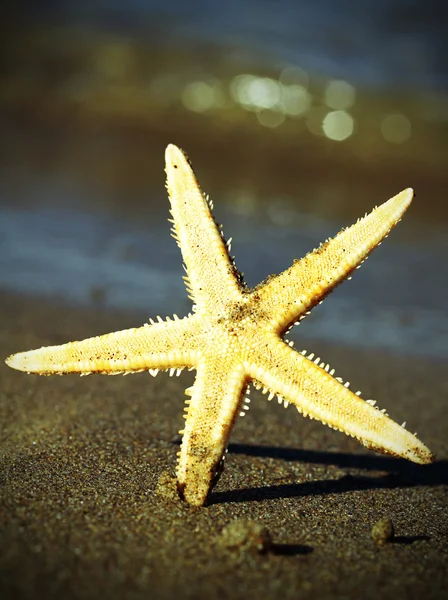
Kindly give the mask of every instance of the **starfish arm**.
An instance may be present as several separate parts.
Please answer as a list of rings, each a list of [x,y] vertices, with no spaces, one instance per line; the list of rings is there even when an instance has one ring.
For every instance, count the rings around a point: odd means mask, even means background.
[[[55,346],[51,346],[12,355],[5,361],[12,368],[30,373],[35,373],[43,375],[76,373],[85,374],[95,373],[114,374],[153,370],[194,366],[196,358],[194,346],[195,316],[180,320],[166,321],[121,331]]]
[[[178,455],[177,477],[179,493],[190,504],[200,506],[206,502],[207,496],[215,481],[218,467],[227,447],[228,439],[243,400],[243,392],[245,388],[245,373],[242,365],[235,362],[226,364],[226,358],[201,357],[199,361],[196,380],[191,390],[191,400],[187,401],[185,420],[185,427],[180,451]]]
[[[273,335],[272,341],[258,352],[257,360],[247,369],[251,376],[265,386],[265,390],[273,391],[292,404],[305,416],[316,419],[357,439],[364,445],[379,452],[405,458],[417,463],[423,464],[432,462],[434,457],[428,448],[413,435],[382,412],[352,392],[344,385],[331,376],[326,370],[292,349]]]
[[[289,269],[278,275],[270,278],[255,291],[265,309],[274,315],[272,325],[277,332],[281,333],[317,304],[356,268],[381,242],[399,221],[411,202],[414,192],[410,188],[403,191],[359,220],[352,226],[342,231],[334,238],[327,241],[300,260],[296,260]]]
[[[227,247],[213,217],[208,203],[201,190],[188,160],[180,149],[170,143],[166,150],[167,187],[171,205],[171,213],[173,217],[173,235],[181,249],[187,272],[187,289],[192,295],[192,300],[200,307],[214,307],[230,300],[240,299],[240,288],[237,278],[237,272],[229,256]]]

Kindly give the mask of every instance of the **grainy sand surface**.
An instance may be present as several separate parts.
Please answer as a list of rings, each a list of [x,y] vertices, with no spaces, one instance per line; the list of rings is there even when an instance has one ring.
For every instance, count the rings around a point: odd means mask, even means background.
[[[0,363],[1,485],[0,526],[0,594],[2,598],[126,599],[169,598],[391,598],[443,598],[448,585],[448,505],[447,383],[442,362],[333,347],[319,343],[314,348],[339,372],[374,398],[398,421],[405,421],[438,456],[435,464],[422,467],[369,452],[350,439],[254,393],[250,413],[236,424],[226,462],[226,469],[205,508],[195,509],[179,501],[172,492],[170,475],[174,474],[185,387],[190,385],[193,373],[174,378],[162,373],[154,379],[145,373],[126,377],[64,377],[42,378],[14,372]],[[3,294],[0,298],[0,355],[138,325],[145,319],[141,315],[105,313]],[[392,542],[379,546],[372,541],[371,529],[383,516],[391,518],[396,532]],[[265,553],[258,553],[256,543],[245,539],[245,531],[254,530],[251,520],[265,527],[273,541]],[[222,530],[236,520],[233,545]]]

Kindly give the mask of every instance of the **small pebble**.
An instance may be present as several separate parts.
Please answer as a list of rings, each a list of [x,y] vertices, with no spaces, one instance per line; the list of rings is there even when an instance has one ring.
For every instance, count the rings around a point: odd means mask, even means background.
[[[223,528],[220,541],[223,546],[233,550],[248,551],[262,554],[268,552],[272,547],[272,540],[268,530],[264,525],[255,521],[239,519],[232,522]]]
[[[386,516],[380,519],[376,522],[372,528],[371,533],[372,538],[376,545],[381,546],[386,544],[392,541],[394,534],[394,528],[391,518]]]
[[[154,491],[155,494],[162,497],[166,500],[180,502],[180,498],[177,489],[177,479],[168,471],[163,471],[159,477]]]

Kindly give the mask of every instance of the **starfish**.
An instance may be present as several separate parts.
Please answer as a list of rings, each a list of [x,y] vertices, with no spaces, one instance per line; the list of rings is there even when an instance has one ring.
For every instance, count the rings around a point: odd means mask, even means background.
[[[300,413],[356,438],[368,448],[423,464],[435,460],[430,450],[412,434],[377,408],[374,401],[361,399],[360,392],[353,393],[320,358],[306,352],[298,353],[283,336],[337,285],[351,274],[381,242],[400,219],[412,201],[413,189],[405,190],[394,197],[293,264],[281,274],[271,276],[251,290],[246,287],[229,254],[230,249],[212,215],[213,204],[202,192],[187,157],[174,144],[166,148],[167,187],[171,205],[172,234],[181,249],[187,274],[184,278],[189,296],[194,301],[193,312],[181,319],[176,316],[131,329],[12,355],[6,361],[9,366],[22,371],[44,375],[73,373],[86,374],[94,373],[111,374],[148,371],[154,376],[162,369],[179,374],[183,368],[195,369],[197,373],[193,386],[187,390],[185,426],[177,464],[177,485],[180,496],[192,505],[203,506],[219,474],[231,431],[239,414],[244,413],[249,383],[267,395],[270,401],[277,394],[280,402],[294,405]]]

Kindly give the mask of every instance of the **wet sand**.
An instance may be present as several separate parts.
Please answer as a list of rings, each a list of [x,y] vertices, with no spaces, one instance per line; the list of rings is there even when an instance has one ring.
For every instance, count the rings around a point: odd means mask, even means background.
[[[197,510],[181,502],[172,492],[170,477],[174,473],[185,387],[189,387],[193,373],[170,379],[165,373],[153,378],[144,373],[127,377],[77,376],[42,378],[14,372],[0,363],[1,482],[0,589],[1,598],[242,598],[418,598],[442,598],[448,583],[448,510],[447,505],[448,459],[446,395],[447,385],[443,362],[333,346],[318,342],[311,348],[386,409],[394,419],[407,423],[438,456],[435,464],[423,467],[371,453],[349,438],[254,394],[248,416],[239,420],[232,436],[225,470],[206,507]],[[142,324],[147,315],[104,312],[1,294],[0,355]],[[265,526],[273,542],[261,553],[244,535],[247,520]],[[392,541],[379,547],[371,538],[371,529],[382,517],[390,517],[396,531]],[[235,521],[241,537],[230,544],[227,526]]]

